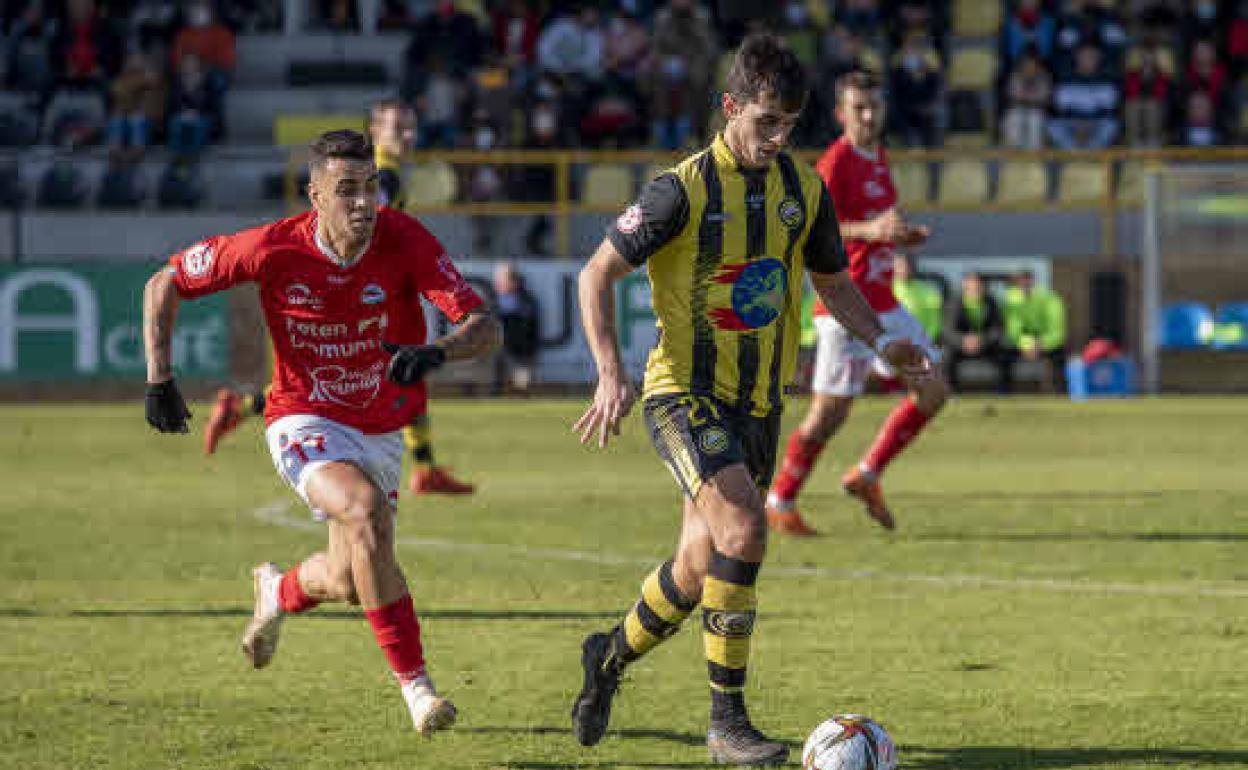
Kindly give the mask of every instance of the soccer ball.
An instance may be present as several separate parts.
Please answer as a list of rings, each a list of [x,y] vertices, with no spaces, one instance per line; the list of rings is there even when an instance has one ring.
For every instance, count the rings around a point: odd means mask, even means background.
[[[823,722],[810,734],[803,748],[802,759],[803,770],[895,770],[898,763],[896,749],[892,739],[881,725],[867,717],[855,714],[844,714],[835,716]]]

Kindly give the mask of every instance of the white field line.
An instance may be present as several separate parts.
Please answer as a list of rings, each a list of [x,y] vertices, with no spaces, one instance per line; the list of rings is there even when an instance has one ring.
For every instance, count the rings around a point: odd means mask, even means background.
[[[946,574],[888,573],[869,570],[835,570],[819,567],[776,565],[765,568],[765,575],[790,578],[810,578],[834,581],[866,580],[889,583],[926,584],[943,587],[1017,590],[1043,592],[1197,597],[1204,598],[1248,598],[1248,587],[1229,582],[1155,583],[1129,583],[1071,580],[1051,578],[1004,578],[966,574]],[[656,557],[574,549],[533,547],[522,544],[490,543],[467,543],[439,539],[398,536],[395,541],[398,545],[430,550],[510,556],[542,561],[557,561],[626,566],[653,567]],[[292,502],[276,501],[257,508],[252,512],[259,520],[285,528],[313,532],[323,532],[324,525],[294,511]]]

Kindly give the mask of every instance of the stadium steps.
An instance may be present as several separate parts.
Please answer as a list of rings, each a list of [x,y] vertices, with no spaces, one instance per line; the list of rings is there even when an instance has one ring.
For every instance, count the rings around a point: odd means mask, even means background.
[[[225,116],[229,142],[245,144],[272,144],[275,119],[280,115],[353,114],[361,116],[361,123],[368,107],[374,101],[391,94],[386,88],[341,88],[325,89],[251,88],[231,90],[226,97]]]
[[[274,35],[244,35],[237,39],[238,62],[233,88],[243,90],[285,87],[290,66],[293,62],[365,62],[382,64],[390,83],[400,83],[403,64],[403,54],[409,39],[406,34],[367,36],[315,35],[310,34],[294,36]]]

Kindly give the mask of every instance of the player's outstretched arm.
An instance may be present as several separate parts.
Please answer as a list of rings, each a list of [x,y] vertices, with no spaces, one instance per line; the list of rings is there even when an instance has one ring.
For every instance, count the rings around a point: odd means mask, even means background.
[[[171,350],[173,331],[179,299],[171,271],[162,267],[148,281],[145,287],[143,306],[143,331],[147,369],[147,391],[145,401],[145,410],[147,422],[161,432],[187,433],[187,420],[191,415],[173,379]]]
[[[615,318],[614,288],[616,283],[634,269],[609,240],[605,239],[582,270],[578,280],[578,295],[584,332],[597,367],[598,381],[592,404],[575,424],[573,430],[581,433],[581,442],[586,444],[597,431],[599,448],[606,447],[610,434],[619,435],[620,423],[629,413],[636,399],[636,392],[621,364]]]
[[[879,318],[845,270],[834,273],[811,273],[812,283],[821,300],[838,322],[853,334],[866,342],[889,364],[916,375],[930,368],[930,363],[921,350],[906,339],[885,333]]]

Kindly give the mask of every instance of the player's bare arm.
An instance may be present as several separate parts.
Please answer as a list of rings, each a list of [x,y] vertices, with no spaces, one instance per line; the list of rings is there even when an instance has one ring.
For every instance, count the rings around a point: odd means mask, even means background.
[[[606,447],[610,434],[619,435],[620,422],[628,415],[636,399],[636,390],[621,365],[615,320],[614,285],[634,269],[610,241],[605,239],[580,273],[578,281],[578,293],[584,331],[597,367],[598,382],[592,403],[572,429],[581,433],[581,442],[586,444],[597,431],[599,448]]]
[[[143,306],[143,330],[147,368],[147,390],[145,400],[145,413],[148,423],[161,432],[187,433],[187,420],[191,415],[173,379],[171,347],[173,330],[179,299],[170,271],[163,267],[151,277],[145,287]]]
[[[927,369],[929,365],[922,351],[908,340],[888,337],[877,315],[845,270],[833,274],[811,273],[812,283],[818,295],[835,319],[853,334],[865,341],[890,364],[904,371],[916,374]]]
[[[895,208],[891,208],[874,218],[857,222],[839,222],[842,238],[875,242],[889,242],[904,246],[917,246],[925,242],[930,235],[930,229],[925,226],[912,224]]]
[[[477,308],[467,314],[460,324],[443,337],[432,343],[444,350],[447,361],[454,361],[478,358],[494,352],[499,348],[502,342],[502,329],[497,319],[492,312],[484,308]]]

